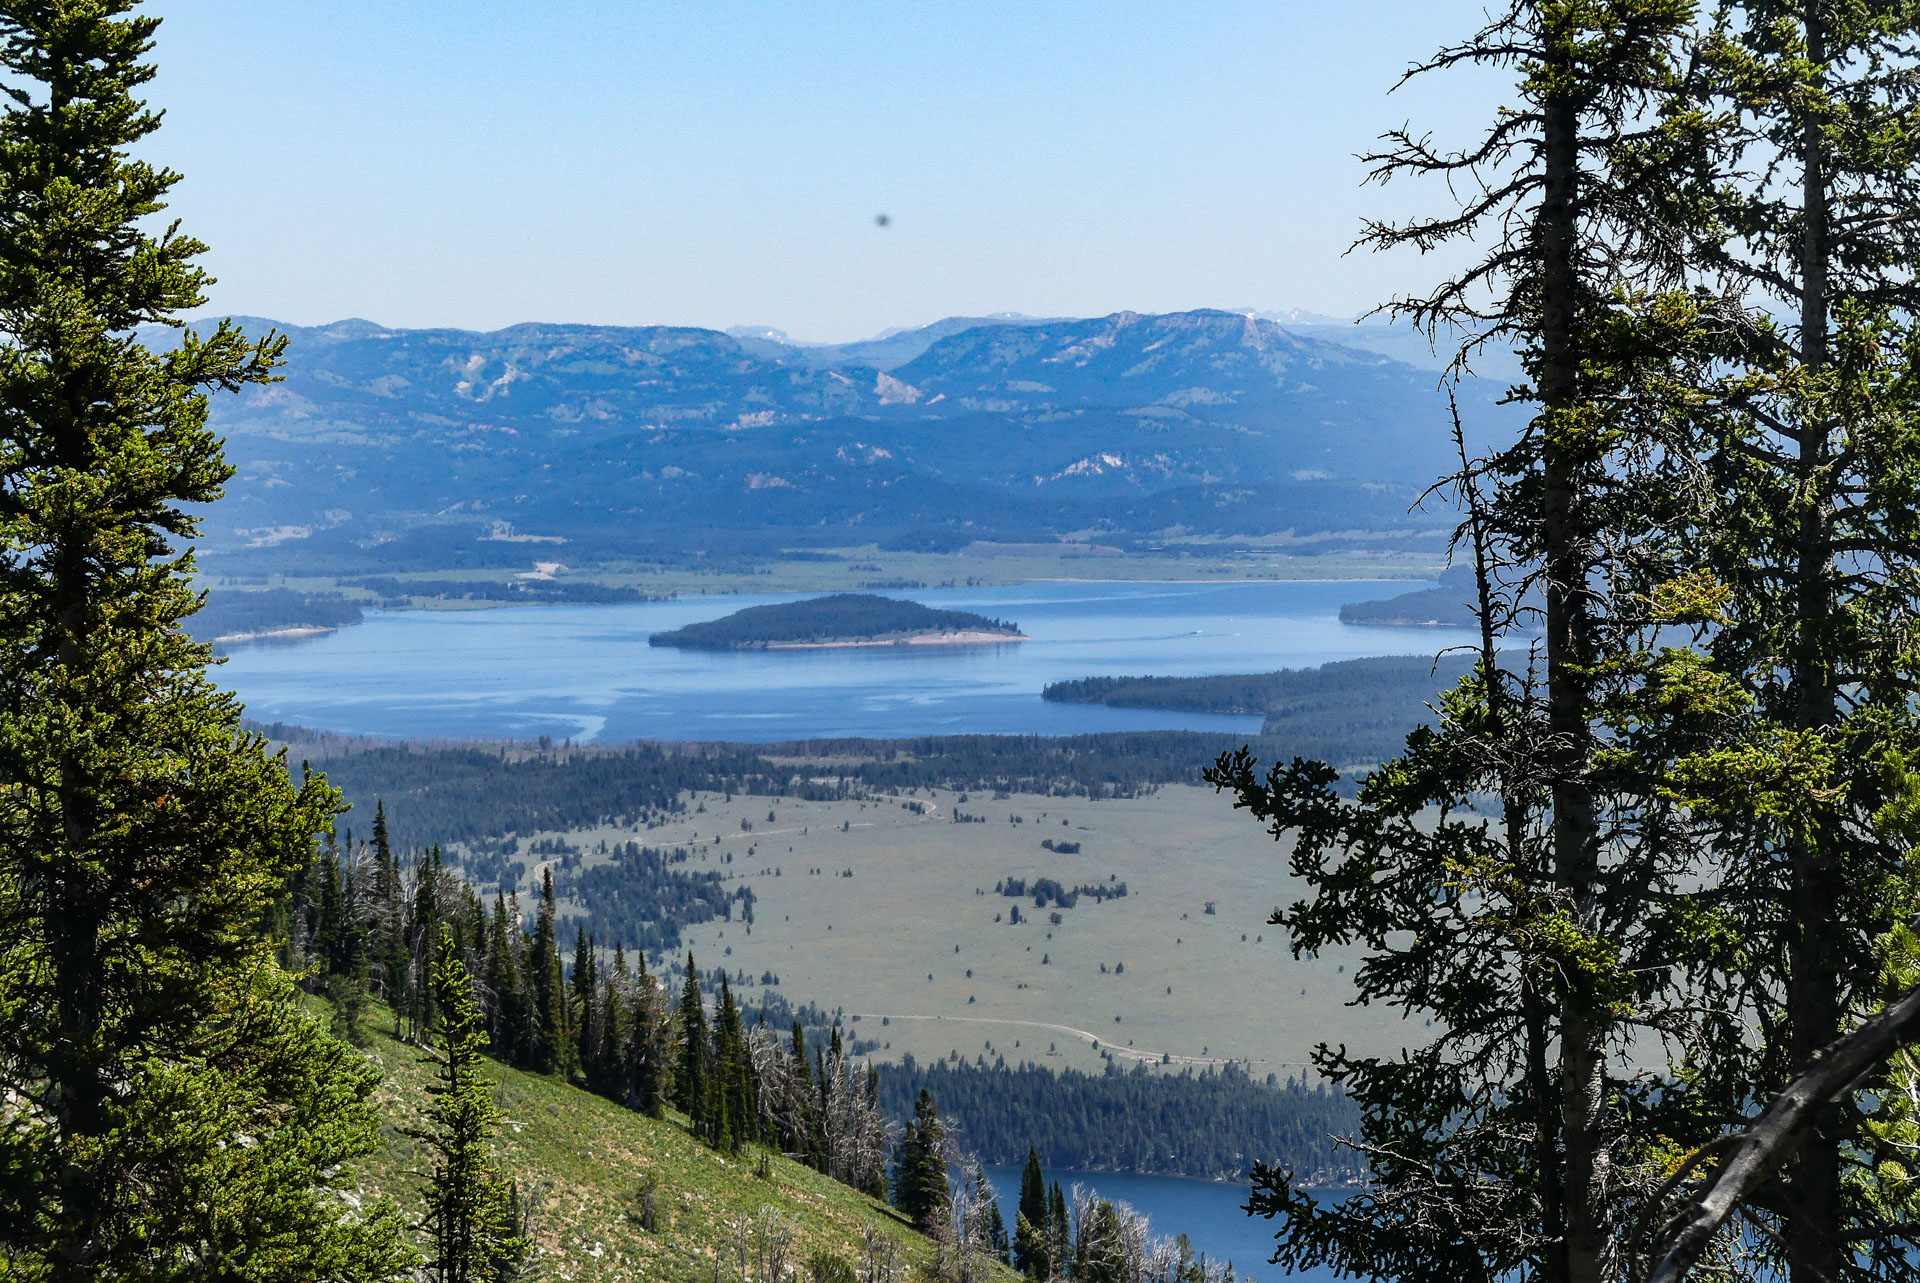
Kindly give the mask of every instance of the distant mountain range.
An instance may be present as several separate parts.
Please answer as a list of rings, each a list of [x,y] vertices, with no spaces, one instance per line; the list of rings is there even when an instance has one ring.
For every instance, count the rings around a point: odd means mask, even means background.
[[[766,329],[735,334],[695,328],[527,324],[489,333],[391,329],[358,319],[310,329],[249,318],[250,330],[279,329],[292,339],[284,382],[218,400],[214,419],[240,472],[207,526],[208,569],[344,573],[526,564],[544,552],[576,564],[612,557],[680,557],[697,547],[712,555],[870,544],[955,549],[976,541],[1047,541],[1072,532],[1124,550],[1177,536],[1411,529],[1407,503],[1449,464],[1448,421],[1434,371],[1323,337],[1389,327],[1289,326],[1237,312],[1205,311],[1083,319],[957,318],[859,343],[804,347]],[[1461,406],[1477,430],[1501,415],[1496,384],[1469,382]]]

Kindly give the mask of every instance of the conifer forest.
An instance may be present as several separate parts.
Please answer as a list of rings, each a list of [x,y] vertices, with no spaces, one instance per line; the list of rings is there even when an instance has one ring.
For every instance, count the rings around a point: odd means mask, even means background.
[[[1269,127],[1215,111],[1203,137],[1181,96],[1233,90],[1235,23],[1291,23],[1301,49],[1442,41],[1340,104],[1299,92],[1301,147],[1388,103],[1401,122],[1363,144],[1350,260],[1399,282],[1352,325],[1295,311],[987,312],[838,344],[763,327],[525,323],[492,333],[366,321],[292,327],[238,311],[275,271],[314,272],[308,237],[343,237],[322,275],[414,282],[407,254],[365,231],[350,154],[222,110],[216,146],[194,121],[239,48],[310,17],[223,2],[0,0],[0,1283],[1920,1283],[1920,7],[1895,0],[1382,0],[1337,31],[1301,6],[778,20],[749,6],[474,6],[443,48],[403,50],[417,93],[374,93],[397,135],[458,86],[441,65],[525,48],[527,111],[551,191],[502,196],[529,228],[494,257],[693,244],[723,222],[746,248],[737,276],[783,280],[818,251],[806,237],[719,218],[705,201],[791,214],[642,146],[732,129],[762,147],[798,209],[831,137],[866,181],[950,140],[904,103],[966,59],[990,88],[943,101],[972,156],[1086,186],[1048,132],[1087,129],[1103,83],[1165,113],[1113,128],[1200,145]],[[971,290],[1001,263],[912,238],[958,234],[924,212],[860,216],[877,250],[835,250],[834,307],[910,277]],[[321,230],[262,211],[234,236],[221,167],[293,161],[342,186]],[[405,168],[362,130],[385,199],[493,189],[451,105]],[[1086,250],[1151,301],[1199,234],[1159,217],[1129,253]],[[814,90],[746,112],[816,27],[851,61],[809,69],[858,113],[823,122]],[[1174,183],[1117,165],[1135,209],[1081,216],[1034,259],[1068,283],[1074,242],[1151,213]],[[349,4],[308,32],[315,84],[381,23],[456,21]],[[542,63],[553,30],[584,67],[645,21],[672,57],[623,63],[622,82]],[[645,171],[620,237],[578,232],[574,189]],[[598,92],[617,125],[558,129],[535,100]],[[1103,56],[1174,66],[1191,36],[1209,74],[1158,90]],[[1235,1249],[1167,1190],[1231,1204]],[[630,642],[610,694],[586,648]],[[625,735],[619,716],[668,716],[672,734]],[[1052,105],[1009,125],[998,89]]]

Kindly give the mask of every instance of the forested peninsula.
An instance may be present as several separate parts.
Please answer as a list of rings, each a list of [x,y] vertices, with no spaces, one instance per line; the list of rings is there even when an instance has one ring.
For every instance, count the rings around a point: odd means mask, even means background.
[[[934,609],[915,602],[857,593],[841,593],[802,601],[750,607],[716,620],[700,622],[650,636],[649,645],[720,651],[830,648],[889,645],[946,645],[991,644],[1027,640],[1015,624],[964,611]]]

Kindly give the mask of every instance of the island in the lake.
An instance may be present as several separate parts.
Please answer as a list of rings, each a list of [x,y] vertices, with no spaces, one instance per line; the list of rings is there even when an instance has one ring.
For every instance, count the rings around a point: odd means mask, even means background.
[[[649,645],[692,649],[733,651],[902,646],[1002,644],[1027,640],[1015,624],[964,611],[934,609],[919,603],[860,593],[842,593],[801,601],[745,608],[725,617],[651,635]]]

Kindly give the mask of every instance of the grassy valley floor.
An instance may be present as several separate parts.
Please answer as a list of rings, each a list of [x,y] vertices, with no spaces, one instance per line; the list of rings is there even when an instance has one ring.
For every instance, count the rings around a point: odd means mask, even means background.
[[[1168,785],[1147,798],[1110,800],[938,791],[882,800],[821,802],[698,794],[684,815],[651,830],[595,829],[557,835],[584,849],[582,864],[597,862],[599,841],[690,847],[688,867],[748,883],[757,899],[755,925],[716,921],[688,929],[685,938],[703,968],[722,966],[749,979],[740,996],[749,1005],[769,972],[789,1000],[845,1009],[851,1035],[879,1042],[876,1059],[995,1058],[1098,1070],[1107,1051],[1123,1063],[1198,1065],[1230,1058],[1256,1073],[1300,1074],[1316,1042],[1346,1043],[1357,1052],[1392,1052],[1423,1034],[1385,1010],[1350,1006],[1352,956],[1332,951],[1296,960],[1266,916],[1301,893],[1285,870],[1285,849],[1210,788]],[[1008,878],[1053,878],[1065,885],[1126,883],[1127,897],[1051,910],[994,892]],[[1042,840],[1080,844],[1073,854],[1043,850]],[[540,857],[528,855],[527,885],[538,887]],[[955,824],[955,810],[981,822]]]

